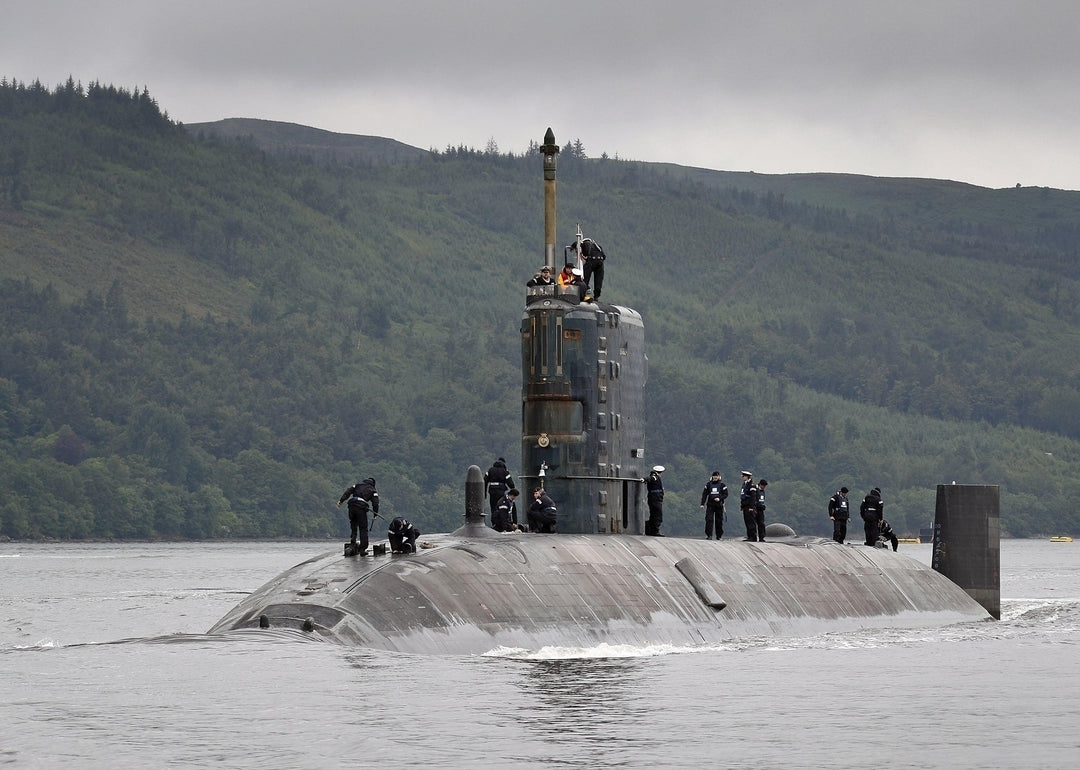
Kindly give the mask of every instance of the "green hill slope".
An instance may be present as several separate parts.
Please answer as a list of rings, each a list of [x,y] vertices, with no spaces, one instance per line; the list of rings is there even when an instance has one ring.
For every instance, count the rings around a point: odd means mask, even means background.
[[[517,469],[520,399],[517,327],[525,280],[543,259],[540,160],[456,149],[393,162],[303,157],[280,134],[273,152],[171,123],[148,95],[71,84],[54,92],[4,83],[0,88],[0,457],[0,534],[15,537],[341,536],[345,518],[333,505],[341,488],[361,476],[376,475],[390,515],[403,512],[430,532],[453,527],[461,517],[464,470],[502,454]],[[650,376],[646,401],[649,457],[668,466],[668,531],[697,535],[699,490],[714,466],[731,478],[745,465],[770,480],[770,518],[826,535],[824,502],[837,486],[884,489],[887,515],[898,531],[914,531],[932,515],[934,485],[951,481],[1002,484],[1003,526],[1016,535],[1080,531],[1080,363],[1077,259],[1080,195],[1054,190],[989,190],[948,182],[823,175],[763,176],[584,158],[563,152],[559,172],[559,227],[569,243],[577,220],[610,254],[604,298],[639,309],[646,318]]]
[[[321,164],[369,165],[383,163],[396,163],[423,159],[428,156],[428,152],[391,139],[378,137],[346,135],[289,123],[254,119],[232,118],[208,123],[185,124],[186,131],[200,138],[211,137],[248,140],[258,149],[292,158],[304,159]]]

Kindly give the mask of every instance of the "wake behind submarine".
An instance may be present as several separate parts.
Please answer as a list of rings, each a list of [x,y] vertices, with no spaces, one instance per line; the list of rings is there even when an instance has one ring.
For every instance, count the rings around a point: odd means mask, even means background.
[[[787,527],[770,525],[769,542],[717,541],[645,536],[643,477],[646,471],[643,407],[647,370],[642,316],[630,308],[593,301],[550,285],[529,288],[522,320],[522,479],[525,490],[542,484],[559,508],[558,534],[499,533],[486,525],[483,474],[475,464],[465,474],[465,525],[452,533],[424,537],[417,553],[347,557],[336,551],[312,558],[277,576],[226,614],[208,633],[286,631],[339,643],[413,653],[480,654],[499,648],[592,647],[602,644],[700,646],[753,637],[801,635],[866,628],[928,626],[999,617],[997,487],[960,485],[939,487],[932,568],[886,549],[842,545],[822,538],[795,537]],[[557,146],[550,127],[544,138],[545,265],[555,266],[555,191]]]

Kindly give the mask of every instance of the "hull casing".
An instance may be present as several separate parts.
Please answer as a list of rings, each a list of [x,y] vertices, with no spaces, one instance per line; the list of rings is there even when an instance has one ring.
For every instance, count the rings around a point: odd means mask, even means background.
[[[843,546],[824,539],[798,538],[775,542],[707,541],[627,535],[491,535],[474,539],[443,535],[425,539],[426,548],[415,554],[346,558],[337,553],[325,554],[293,567],[251,595],[214,626],[211,633],[263,628],[286,629],[344,644],[414,653],[481,654],[501,648],[536,650],[546,647],[592,647],[602,644],[698,646],[760,636],[797,636],[857,628],[910,627],[989,619],[987,612],[958,586],[926,566],[886,549]]]

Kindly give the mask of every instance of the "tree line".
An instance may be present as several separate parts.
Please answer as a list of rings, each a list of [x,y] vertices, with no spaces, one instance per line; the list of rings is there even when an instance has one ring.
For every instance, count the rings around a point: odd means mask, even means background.
[[[465,468],[505,455],[516,468],[520,427],[519,319],[523,284],[542,258],[542,205],[537,156],[454,150],[416,162],[353,167],[272,156],[245,142],[198,139],[170,121],[146,92],[68,83],[56,90],[0,82],[0,145],[4,148],[0,210],[0,489],[0,534],[12,537],[343,537],[345,516],[332,505],[345,485],[374,474],[387,505],[434,532],[460,522]],[[568,232],[578,220],[611,256],[605,297],[643,312],[651,375],[646,394],[648,453],[668,466],[670,533],[699,535],[697,498],[710,470],[719,466],[729,479],[746,465],[770,480],[770,516],[827,537],[824,501],[839,487],[884,489],[887,516],[901,533],[915,531],[932,515],[934,486],[953,481],[1001,484],[1004,527],[1012,535],[1079,530],[1080,491],[1073,479],[1078,454],[1075,271],[1076,194],[1041,190],[981,191],[925,182],[914,196],[872,192],[858,178],[761,178],[583,156],[560,152],[560,222]]]

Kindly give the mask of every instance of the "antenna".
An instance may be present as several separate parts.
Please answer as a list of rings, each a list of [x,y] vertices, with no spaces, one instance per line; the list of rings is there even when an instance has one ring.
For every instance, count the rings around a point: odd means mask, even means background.
[[[539,148],[544,157],[543,163],[545,226],[545,264],[554,270],[555,266],[556,210],[556,192],[557,156],[560,150],[556,143],[552,129],[549,127],[545,133],[544,144]]]
[[[584,262],[581,252],[581,243],[583,239],[583,235],[580,222],[576,224],[576,231],[575,246],[574,250],[576,254],[576,262],[575,266],[579,268],[583,268]]]

